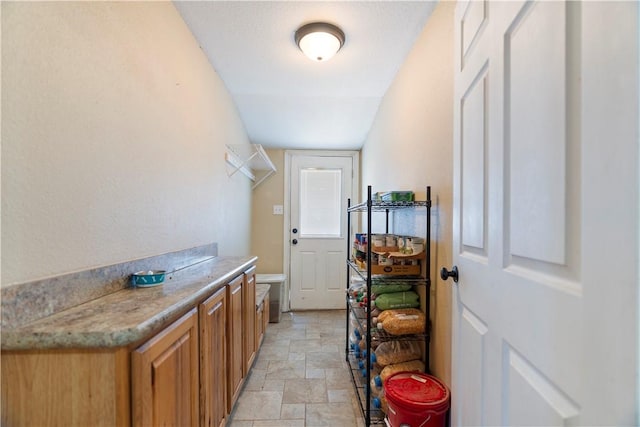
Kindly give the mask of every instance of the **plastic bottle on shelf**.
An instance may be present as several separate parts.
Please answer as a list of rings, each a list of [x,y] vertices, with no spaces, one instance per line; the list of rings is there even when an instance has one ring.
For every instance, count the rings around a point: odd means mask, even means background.
[[[379,375],[372,376],[372,383],[379,384],[380,384],[381,389],[383,386],[383,381],[380,375],[378,374]]]
[[[371,378],[376,378],[374,377],[379,376],[379,372],[380,372],[377,366],[372,366],[371,368],[371,372],[370,374]],[[367,374],[367,371],[366,366],[362,368],[361,369],[361,373],[363,378],[366,378]]]
[[[367,347],[366,338],[367,337],[363,336],[360,342],[360,349],[362,350],[366,350]],[[372,338],[372,348],[373,346],[373,336]]]
[[[357,300],[357,298],[363,296],[361,295],[366,294],[366,285],[367,284],[360,282],[352,284],[349,288],[348,293],[349,293],[349,297]]]
[[[360,353],[360,345],[361,337],[353,331],[352,331],[349,337],[349,345],[350,349],[354,352]]]
[[[362,358],[361,357],[361,353],[359,347],[356,345],[352,350],[354,354],[354,356],[358,359]]]
[[[361,351],[364,359],[365,358],[366,358],[368,353],[369,353],[367,349],[365,348],[366,349],[361,349]],[[374,351],[371,352],[371,357],[372,363],[375,363],[376,361],[376,356]],[[373,351],[373,348],[372,349]]]
[[[381,395],[377,396],[372,399],[372,405],[374,409],[378,409],[385,413],[385,415],[388,411],[388,404],[385,396],[384,395],[384,390],[382,390]]]
[[[371,377],[370,385],[371,395],[375,397],[379,397],[383,390],[383,384],[381,379],[379,375],[376,375]]]
[[[361,353],[363,353],[363,359],[365,360],[360,360],[359,363],[359,368],[361,369],[365,369],[366,367],[366,350],[365,350]],[[370,364],[373,366],[376,362],[376,357],[375,353],[371,353],[370,360]]]
[[[360,340],[360,337],[356,334],[354,330],[352,330],[349,336],[349,342],[352,344],[358,344]]]

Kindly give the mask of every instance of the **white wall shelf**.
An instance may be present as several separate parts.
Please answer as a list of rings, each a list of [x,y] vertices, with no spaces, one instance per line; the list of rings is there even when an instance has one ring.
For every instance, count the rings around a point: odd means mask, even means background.
[[[231,176],[240,171],[254,182],[252,189],[254,189],[270,176],[277,171],[275,166],[261,145],[257,144],[246,144],[244,145],[226,145],[227,150],[225,154],[225,160],[232,168],[227,174]]]

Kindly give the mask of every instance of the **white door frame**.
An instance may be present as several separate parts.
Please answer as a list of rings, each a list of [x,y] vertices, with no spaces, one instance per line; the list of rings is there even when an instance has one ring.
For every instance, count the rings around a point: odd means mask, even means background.
[[[353,161],[352,194],[352,205],[355,199],[359,200],[360,162],[359,151],[317,150],[285,150],[284,183],[284,209],[283,246],[283,271],[287,277],[283,298],[281,311],[290,311],[290,243],[290,204],[291,200],[290,193],[291,187],[290,178],[292,157],[297,155],[316,156],[351,157]],[[345,270],[346,268],[346,259],[345,261]]]

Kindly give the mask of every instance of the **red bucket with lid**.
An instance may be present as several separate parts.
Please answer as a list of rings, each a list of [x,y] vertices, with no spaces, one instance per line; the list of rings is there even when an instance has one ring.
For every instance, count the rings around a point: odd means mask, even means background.
[[[446,385],[433,376],[417,372],[399,372],[387,378],[384,383],[384,389],[389,409],[387,415],[390,427],[444,427],[446,423],[446,416],[450,403],[450,392]]]

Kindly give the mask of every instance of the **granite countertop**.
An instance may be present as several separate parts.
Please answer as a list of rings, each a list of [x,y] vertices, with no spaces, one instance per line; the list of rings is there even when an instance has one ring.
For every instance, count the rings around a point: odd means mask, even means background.
[[[256,285],[256,307],[257,307],[262,303],[266,296],[269,292],[270,288],[270,284],[258,283]]]
[[[240,257],[225,256],[213,258],[199,267],[199,271],[192,274],[168,277],[162,285],[148,288],[126,288],[29,323],[10,328],[3,327],[1,337],[2,350],[15,350],[69,348],[110,348],[126,346],[140,341],[149,337],[205,298],[256,263],[258,257],[250,256]]]

